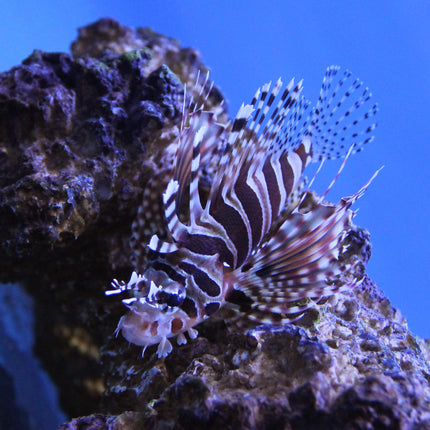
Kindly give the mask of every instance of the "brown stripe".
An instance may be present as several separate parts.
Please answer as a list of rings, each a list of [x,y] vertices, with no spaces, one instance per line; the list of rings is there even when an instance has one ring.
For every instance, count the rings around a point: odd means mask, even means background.
[[[294,185],[294,173],[290,165],[288,158],[288,152],[285,152],[280,158],[281,169],[282,173],[283,181],[283,185],[286,191],[286,195],[290,195]]]
[[[245,128],[246,125],[248,120],[247,118],[238,118],[233,122],[232,132],[238,132]]]
[[[304,143],[303,145],[302,143],[295,151],[302,161],[303,166],[306,166],[308,158],[310,155],[310,154],[306,152]]]
[[[228,235],[234,244],[237,251],[237,262],[236,267],[240,266],[248,255],[248,232],[245,224],[239,212],[232,207],[224,203],[221,193],[219,193],[216,200],[210,209],[210,213],[215,219],[218,222],[224,227]]]
[[[281,197],[279,189],[279,185],[277,180],[276,175],[270,161],[270,158],[268,158],[265,163],[263,167],[263,172],[265,179],[270,200],[271,207],[272,213],[272,221],[276,219],[279,213],[280,209],[280,199]]]
[[[169,278],[185,286],[185,278],[177,272],[174,268],[167,264],[159,261],[154,261],[151,265],[155,270],[162,271],[167,274]]]
[[[180,307],[190,318],[196,318],[197,316],[197,309],[194,301],[191,299],[187,297],[186,297]]]
[[[210,278],[207,274],[195,266],[191,264],[184,262],[179,263],[179,267],[192,276],[195,282],[200,289],[207,294],[212,297],[216,297],[220,295],[221,290],[217,283]]]
[[[183,326],[183,323],[181,319],[177,318],[174,318],[171,324],[171,329],[173,334],[177,334],[178,333],[182,330]]]
[[[214,314],[220,307],[220,303],[216,302],[212,302],[205,305],[205,314],[208,316],[210,316]]]
[[[262,226],[262,211],[261,204],[255,192],[246,182],[247,176],[247,172],[243,169],[235,186],[235,190],[250,223],[252,238],[252,247],[256,246],[261,236]],[[246,247],[246,254],[248,254],[248,242],[247,240]]]
[[[150,333],[152,336],[156,336],[158,333],[158,321],[154,321],[151,325],[150,329]]]
[[[222,262],[225,262],[232,266],[234,262],[234,259],[232,254],[227,247],[223,239],[219,237],[215,237],[206,235],[194,234],[196,235],[190,235],[180,244],[183,246],[193,252],[204,255],[214,255],[218,253]]]

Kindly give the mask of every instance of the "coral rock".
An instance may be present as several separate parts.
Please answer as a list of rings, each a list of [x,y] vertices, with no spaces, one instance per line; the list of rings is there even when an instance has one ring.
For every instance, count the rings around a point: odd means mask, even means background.
[[[112,335],[124,305],[103,296],[104,290],[114,276],[126,278],[131,271],[129,242],[130,228],[148,178],[156,171],[158,159],[177,136],[184,84],[195,81],[198,71],[206,71],[196,50],[182,48],[178,42],[147,29],[129,29],[108,18],[80,29],[78,38],[72,45],[72,54],[35,52],[20,65],[0,75],[0,281],[21,281],[36,300],[36,351],[59,388],[63,407],[70,416],[88,415],[64,424],[60,429],[222,429],[347,429],[351,428],[420,429],[430,428],[430,372],[428,344],[411,334],[403,317],[367,276],[359,287],[326,300],[297,325],[238,327],[213,318],[198,326],[199,337],[185,345],[175,347],[166,359],[157,359],[154,347],[149,347],[142,358],[140,348]],[[370,254],[369,234],[358,227],[345,239],[349,246],[342,258],[358,260],[357,273],[361,277]],[[205,108],[215,108],[223,98],[214,88]]]

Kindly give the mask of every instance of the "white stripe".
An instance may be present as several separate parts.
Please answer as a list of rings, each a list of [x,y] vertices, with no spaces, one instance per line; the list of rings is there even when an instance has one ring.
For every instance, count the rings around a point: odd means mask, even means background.
[[[283,179],[280,161],[279,162],[279,158],[276,158],[272,157],[271,164],[272,167],[275,174],[279,192],[280,192],[280,204],[279,211],[278,215],[284,208],[285,207],[288,196],[285,187],[283,183]]]
[[[166,204],[170,196],[177,192],[179,188],[179,184],[178,181],[171,179],[173,180],[170,180],[167,186],[166,190],[163,194],[163,202]]]
[[[294,177],[292,192],[294,190],[300,179],[301,178],[303,165],[302,161],[298,154],[295,152],[291,152],[287,157],[289,164],[292,169]]]
[[[252,189],[256,194],[259,201],[262,217],[262,228],[261,235],[258,242],[264,237],[269,230],[272,223],[270,198],[268,192],[267,186],[262,168],[258,168],[256,172],[252,176],[248,174],[247,183]]]
[[[159,239],[157,235],[153,235],[150,240],[148,247],[152,250],[156,252],[163,253],[171,253],[176,252],[178,249],[177,244],[165,242]]]
[[[171,220],[170,219],[174,212],[176,207],[175,203],[173,201],[173,203],[165,208],[165,216],[167,220]]]
[[[254,108],[252,105],[248,104],[247,105],[243,104],[242,104],[236,116],[236,119],[249,119],[250,115],[254,112]]]

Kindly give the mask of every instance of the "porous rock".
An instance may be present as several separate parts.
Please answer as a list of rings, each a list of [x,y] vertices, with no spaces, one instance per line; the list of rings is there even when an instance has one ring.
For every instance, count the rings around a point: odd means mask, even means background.
[[[142,192],[149,177],[153,174],[166,147],[174,142],[180,122],[184,89],[183,85],[204,77],[206,70],[197,51],[181,48],[178,42],[147,29],[129,29],[110,19],[104,19],[80,30],[78,39],[73,43],[72,54],[35,51],[19,65],[0,75],[0,282],[22,282],[35,299],[37,316],[36,351],[61,389],[62,405],[71,416],[94,412],[104,388],[99,359],[99,348],[115,326],[109,311],[112,302],[103,300],[103,291],[115,275],[128,276],[131,271],[129,241],[131,224],[142,198]],[[222,101],[219,93],[215,87],[206,103],[208,109]]]
[[[199,326],[199,337],[187,345],[174,348],[170,356],[163,360],[157,360],[154,347],[149,348],[143,358],[138,357],[139,349],[120,339],[114,339],[104,348],[103,357],[109,364],[106,368],[107,389],[103,404],[113,415],[129,409],[139,413],[138,417],[148,428],[195,429],[199,428],[258,429],[356,429],[385,429],[428,428],[430,416],[430,373],[428,345],[410,332],[404,319],[372,281],[366,277],[361,285],[353,290],[331,298],[318,310],[318,317],[303,327],[295,325],[275,326],[266,325],[244,330],[225,325],[222,320],[209,320]],[[119,356],[113,352],[114,344]]]
[[[364,278],[360,286],[329,299],[296,325],[243,327],[226,325],[222,319],[212,318],[199,326],[199,338],[174,349],[166,359],[158,359],[152,346],[141,357],[141,349],[112,334],[124,309],[120,302],[102,296],[104,290],[114,276],[125,279],[130,273],[128,237],[146,181],[157,168],[157,160],[177,136],[184,83],[195,81],[198,70],[206,71],[196,50],[181,48],[178,42],[147,29],[129,29],[108,18],[80,29],[78,40],[72,44],[72,54],[35,52],[19,66],[0,75],[0,282],[21,281],[37,301],[37,353],[59,387],[63,406],[70,416],[86,415],[64,424],[61,429],[278,429],[430,429],[429,346],[410,332],[403,317],[363,271],[370,254],[369,233],[356,227],[346,239],[349,246],[341,258],[358,260],[356,275]],[[220,103],[221,95],[214,89],[206,107],[210,109]]]

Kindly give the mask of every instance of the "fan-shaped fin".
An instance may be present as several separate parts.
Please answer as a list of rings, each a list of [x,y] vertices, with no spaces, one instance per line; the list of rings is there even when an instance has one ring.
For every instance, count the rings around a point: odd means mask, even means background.
[[[241,291],[252,303],[249,307],[250,318],[264,322],[269,320],[283,322],[295,320],[306,310],[314,306],[317,301],[324,297],[353,286],[361,280],[354,278],[348,285],[337,282],[340,276],[352,269],[355,262],[351,263],[339,260],[341,242],[350,229],[353,212],[349,208],[361,196],[379,171],[372,177],[357,193],[340,201],[337,205],[313,202],[304,212],[296,211],[290,214],[273,237],[255,253],[250,257],[243,267],[233,272],[234,288]]]

